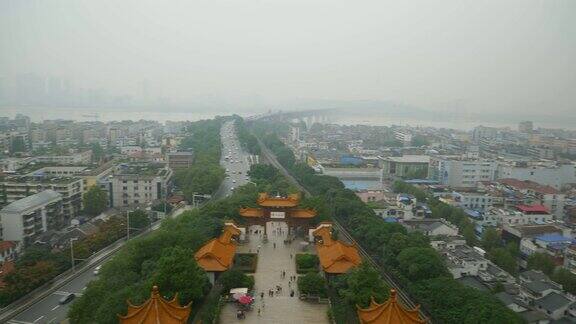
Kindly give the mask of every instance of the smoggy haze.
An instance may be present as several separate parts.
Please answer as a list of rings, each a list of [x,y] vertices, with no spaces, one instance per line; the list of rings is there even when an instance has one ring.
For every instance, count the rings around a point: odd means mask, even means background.
[[[150,96],[167,97],[173,102],[183,103],[204,96],[219,96],[233,98],[240,104],[252,101],[276,103],[299,99],[355,100],[388,100],[407,103],[431,110],[448,111],[525,112],[529,114],[566,114],[576,110],[576,1],[560,1],[497,0],[491,1],[425,1],[259,0],[147,1],[139,0],[45,1],[2,0],[0,4],[0,76],[6,80],[28,73],[69,79],[77,87],[102,88],[109,92],[141,96],[143,81]]]

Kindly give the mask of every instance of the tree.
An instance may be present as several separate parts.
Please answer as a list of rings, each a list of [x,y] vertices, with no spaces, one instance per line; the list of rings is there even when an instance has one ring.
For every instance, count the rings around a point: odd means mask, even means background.
[[[338,292],[341,296],[343,296],[347,304],[354,308],[358,305],[362,307],[367,307],[369,304],[372,297],[378,302],[383,302],[389,297],[389,288],[382,280],[378,271],[374,269],[365,263],[363,263],[350,272],[344,275],[344,287],[340,288]]]
[[[225,272],[220,275],[218,282],[222,285],[223,289],[222,293],[228,293],[230,289],[237,288],[247,288],[252,289],[254,282],[254,278],[245,274],[245,273],[239,270],[232,269]]]
[[[315,296],[326,297],[327,295],[326,280],[316,272],[308,272],[306,275],[299,277],[297,282],[300,293],[303,294],[311,295]]]
[[[108,204],[108,200],[107,195],[99,186],[94,185],[84,194],[83,199],[84,211],[91,216],[96,216],[103,212],[107,208]]]
[[[164,291],[174,293],[178,292],[180,296],[180,302],[184,304],[194,301],[200,300],[209,287],[209,282],[205,272],[198,266],[193,256],[194,251],[179,246],[165,249],[158,260],[156,267],[156,272],[152,280]]]
[[[96,143],[92,143],[90,147],[92,151],[92,160],[96,162],[100,161],[104,155],[104,151],[100,145],[101,144]]]
[[[436,251],[429,247],[411,247],[403,250],[398,256],[399,268],[402,274],[406,276],[409,280],[416,281],[447,275],[447,271],[443,261]]]
[[[508,249],[504,248],[494,248],[488,255],[490,260],[500,267],[504,270],[513,275],[516,275],[518,272],[518,265],[517,258],[510,253]]]
[[[129,222],[130,222],[129,226],[132,230],[134,228],[138,229],[141,229],[150,225],[150,220],[146,212],[141,210],[136,210],[134,211],[129,211]]]
[[[477,245],[478,241],[475,232],[474,225],[470,223],[471,224],[466,225],[462,230],[462,234],[464,237],[468,245],[473,246]]]
[[[546,274],[546,275],[551,276],[554,270],[555,266],[553,259],[548,254],[542,253],[537,252],[529,256],[527,260],[527,265],[528,269],[532,269],[539,270]]]
[[[501,245],[500,234],[494,228],[490,227],[485,230],[482,234],[482,247],[488,252],[489,252],[493,249]]]
[[[564,268],[558,268],[554,273],[552,276],[552,280],[562,285],[564,290],[569,293],[574,295],[575,293],[576,295],[576,275],[575,275],[570,271]]]

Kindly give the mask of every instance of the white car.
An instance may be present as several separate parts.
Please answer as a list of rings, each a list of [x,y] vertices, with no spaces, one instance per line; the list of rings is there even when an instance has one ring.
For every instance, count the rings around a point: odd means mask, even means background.
[[[100,265],[96,267],[93,272],[94,275],[99,275],[99,272],[101,268],[101,265]]]

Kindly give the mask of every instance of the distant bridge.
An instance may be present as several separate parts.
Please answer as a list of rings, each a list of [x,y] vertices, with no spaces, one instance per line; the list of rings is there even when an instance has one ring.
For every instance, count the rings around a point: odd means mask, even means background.
[[[270,112],[245,118],[246,121],[254,121],[258,120],[263,121],[280,121],[299,122],[303,122],[309,128],[314,124],[320,123],[321,124],[329,123],[334,113],[335,109],[316,109],[312,110],[284,111]]]

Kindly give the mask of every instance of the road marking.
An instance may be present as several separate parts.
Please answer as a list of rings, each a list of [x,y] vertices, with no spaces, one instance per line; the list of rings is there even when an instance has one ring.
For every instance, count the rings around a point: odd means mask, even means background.
[[[56,305],[56,306],[52,308],[52,312],[53,311],[60,307],[60,305]]]
[[[32,322],[28,322],[15,320],[11,320],[7,323],[10,324],[33,324]]]
[[[44,319],[44,315],[41,316],[32,322],[35,323],[42,319],[43,317]]]

